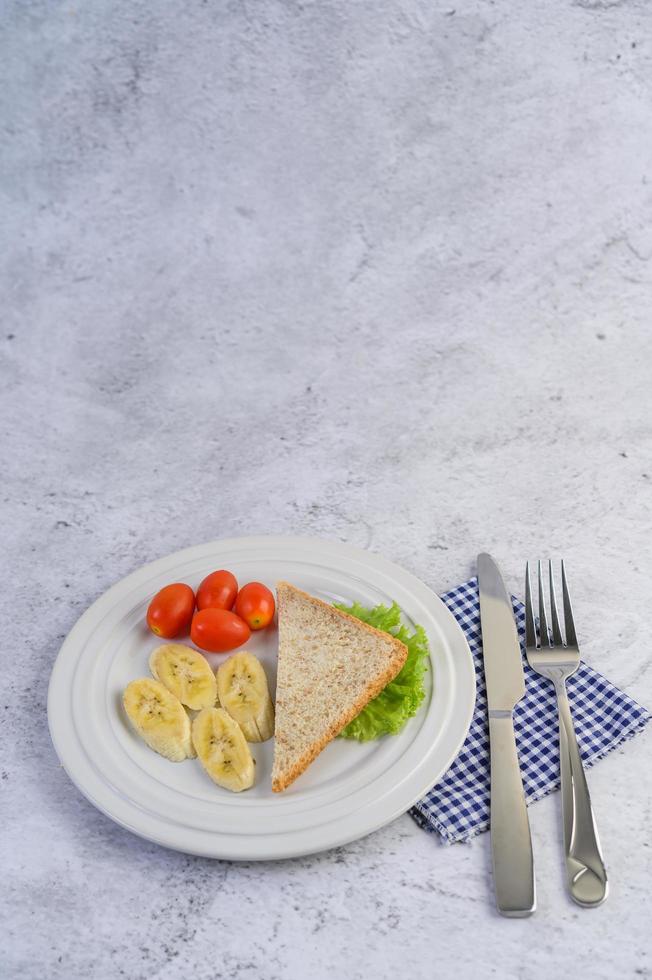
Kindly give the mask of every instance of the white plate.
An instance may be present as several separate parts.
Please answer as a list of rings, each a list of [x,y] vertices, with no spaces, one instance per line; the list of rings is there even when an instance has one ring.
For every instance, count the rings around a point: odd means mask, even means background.
[[[53,669],[48,693],[48,716],[51,735],[58,756],[73,782],[96,807],[127,829],[161,845],[208,857],[247,860],[291,857],[331,848],[370,833],[403,813],[439,779],[459,752],[471,721],[475,699],[475,679],[471,655],[463,633],[440,599],[416,577],[377,555],[335,542],[307,538],[271,536],[228,539],[190,548],[146,565],[111,588],[85,612],[64,642]],[[214,568],[230,568],[241,583],[255,579],[273,587],[282,578],[328,601],[359,601],[367,606],[398,601],[407,623],[421,623],[427,631],[431,652],[431,669],[426,674],[427,696],[418,714],[399,735],[364,744],[337,738],[284,794],[272,794],[270,782],[273,741],[252,747],[256,762],[256,786],[243,794],[231,794],[212,783],[195,759],[175,764],[153,753],[132,731],[121,707],[121,692],[131,679],[148,675],[148,656],[158,642],[145,625],[145,612],[151,596],[167,583],[183,580],[194,587]],[[277,630],[272,628],[253,635],[247,647],[264,661],[272,692],[275,686]],[[206,655],[215,666],[224,655]]]

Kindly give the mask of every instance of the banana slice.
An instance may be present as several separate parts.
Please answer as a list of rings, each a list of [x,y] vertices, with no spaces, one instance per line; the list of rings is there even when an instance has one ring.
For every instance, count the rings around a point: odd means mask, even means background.
[[[163,684],[150,678],[143,678],[130,682],[123,694],[123,704],[127,715],[135,730],[153,750],[171,761],[178,762],[194,755],[191,737],[190,721],[182,704]]]
[[[212,669],[205,658],[195,650],[182,644],[170,643],[157,647],[152,653],[149,660],[150,669],[154,677],[158,680],[185,705],[194,711],[215,705],[217,693],[216,682]]]
[[[274,709],[269,693],[266,675],[260,661],[248,651],[241,651],[228,658],[217,670],[217,687],[220,704],[239,725],[247,741],[252,742],[261,742],[270,738],[274,733]]]
[[[195,718],[192,724],[192,740],[202,766],[213,781],[223,788],[236,792],[250,788],[254,781],[254,761],[244,736],[239,727],[226,711],[220,708],[205,708]]]

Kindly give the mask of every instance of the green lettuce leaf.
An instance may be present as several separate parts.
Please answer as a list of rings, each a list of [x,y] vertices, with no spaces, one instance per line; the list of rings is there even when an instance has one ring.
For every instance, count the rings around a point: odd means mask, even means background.
[[[427,668],[429,649],[424,627],[417,625],[413,632],[401,622],[401,610],[395,602],[389,607],[381,605],[369,609],[356,602],[352,605],[336,604],[338,608],[368,624],[394,636],[407,646],[408,654],[405,664],[397,676],[340,733],[340,737],[355,739],[362,741],[372,740],[386,734],[396,734],[401,730],[409,718],[415,714],[425,695],[423,676]]]

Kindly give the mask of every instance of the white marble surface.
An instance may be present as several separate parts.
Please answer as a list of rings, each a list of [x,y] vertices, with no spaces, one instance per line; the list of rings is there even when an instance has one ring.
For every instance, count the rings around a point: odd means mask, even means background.
[[[468,0],[189,2],[7,2],[2,19],[2,309],[0,414],[3,431],[2,858],[2,976],[17,980],[226,978],[252,980],[451,976],[533,980],[559,974],[600,978],[652,976],[649,912],[651,796],[649,732],[600,763],[589,776],[613,885],[609,902],[597,912],[579,911],[564,896],[556,794],[532,808],[540,909],[531,921],[501,921],[492,910],[487,838],[446,849],[404,817],[367,839],[319,857],[263,865],[210,862],[158,849],[111,824],[81,797],[58,766],[44,717],[48,675],[62,639],[91,600],[144,561],[216,536],[269,531],[323,535],[375,549],[442,590],[469,575],[478,549],[492,550],[519,592],[524,558],[563,551],[570,563],[586,658],[643,703],[652,704],[649,628],[652,470],[652,139],[652,8],[641,0]]]

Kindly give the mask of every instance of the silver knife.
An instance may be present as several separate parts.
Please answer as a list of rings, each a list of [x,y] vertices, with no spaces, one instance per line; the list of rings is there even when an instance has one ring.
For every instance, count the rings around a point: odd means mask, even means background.
[[[513,724],[513,709],[526,693],[520,647],[511,602],[498,567],[490,555],[483,553],[477,559],[484,664],[488,703],[491,771],[491,839],[496,900],[499,912],[505,916],[522,917],[532,914],[536,907],[533,855],[529,823],[518,759]]]

